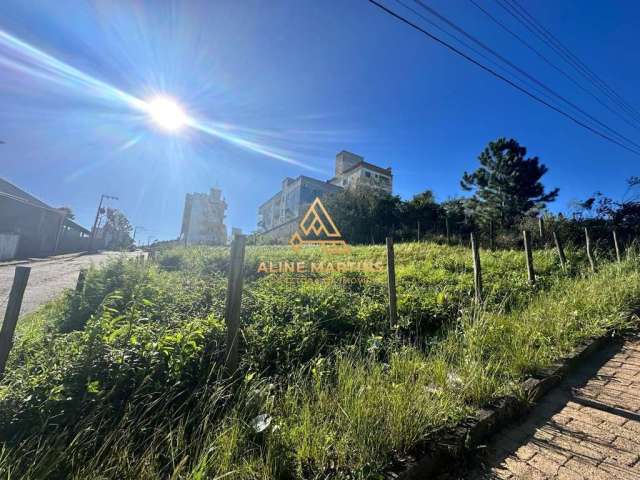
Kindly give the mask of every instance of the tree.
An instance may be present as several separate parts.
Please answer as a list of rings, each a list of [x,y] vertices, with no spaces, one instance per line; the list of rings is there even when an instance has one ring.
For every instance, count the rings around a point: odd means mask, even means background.
[[[438,223],[443,217],[443,211],[436,201],[432,191],[427,190],[414,196],[411,200],[401,203],[400,207],[400,221],[402,225],[403,233],[407,233],[413,236],[417,231],[419,221],[421,233],[431,232],[432,233],[438,230]]]
[[[573,214],[573,218],[577,220],[583,220],[589,218],[611,222],[616,226],[637,227],[640,223],[640,193],[638,192],[640,185],[640,178],[632,175],[627,181],[627,188],[621,199],[617,201],[605,195],[601,192],[596,192],[590,197],[583,201],[576,201],[572,203]]]
[[[548,170],[544,164],[540,163],[538,157],[525,158],[528,150],[513,139],[500,138],[489,143],[479,157],[481,166],[471,174],[465,172],[461,181],[462,189],[475,192],[468,204],[478,222],[487,224],[490,219],[503,227],[511,227],[523,216],[541,211],[547,203],[556,200],[559,191],[558,187],[547,193],[540,180]]]
[[[65,206],[57,208],[60,212],[64,214],[66,219],[72,220],[76,217],[75,216],[71,208],[66,206]]]
[[[131,234],[133,229],[127,217],[119,210],[111,208],[106,208],[106,223],[103,230],[104,231],[105,247],[110,248],[125,248],[129,247],[134,243]]]
[[[465,234],[473,230],[474,224],[473,226],[472,211],[475,204],[471,204],[470,199],[467,199],[459,197],[455,197],[447,200],[440,205],[448,222],[451,234]]]
[[[328,196],[323,202],[342,235],[350,243],[378,243],[384,241],[385,237],[391,233],[399,223],[400,198],[378,189],[362,186],[345,189]]]

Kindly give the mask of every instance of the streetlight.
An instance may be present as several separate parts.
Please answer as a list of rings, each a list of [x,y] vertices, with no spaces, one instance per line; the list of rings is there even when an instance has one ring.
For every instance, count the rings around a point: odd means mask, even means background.
[[[88,251],[93,254],[93,246],[96,234],[97,227],[99,220],[101,214],[104,213],[102,206],[104,199],[119,200],[118,197],[102,194],[100,200],[97,211],[92,230]]]

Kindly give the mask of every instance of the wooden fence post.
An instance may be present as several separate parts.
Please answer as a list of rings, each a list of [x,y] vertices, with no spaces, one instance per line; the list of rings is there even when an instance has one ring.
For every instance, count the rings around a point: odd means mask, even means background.
[[[230,260],[228,278],[228,284],[225,309],[225,321],[227,329],[225,351],[225,368],[228,375],[231,376],[237,371],[239,363],[238,351],[240,322],[240,315],[243,285],[244,263],[246,236],[241,234],[236,234],[231,244]]]
[[[389,308],[390,324],[393,329],[397,322],[397,303],[396,288],[395,267],[394,246],[392,237],[386,237],[387,257],[388,295],[389,293]]]
[[[621,257],[619,245],[617,235],[617,231],[614,229],[612,233],[613,237],[614,244],[617,262],[620,263],[621,261]]]
[[[542,216],[540,216],[538,217],[538,221],[539,235],[541,244],[544,244],[544,221]]]
[[[554,241],[558,255],[562,270],[564,271],[565,269],[566,259],[561,241],[557,232],[554,230],[552,233]]]
[[[449,220],[447,215],[445,215],[445,221],[446,235],[447,245],[451,244],[450,243],[450,233]]]
[[[474,275],[474,279],[475,301],[479,304],[482,300],[482,276],[480,258],[479,253],[479,249],[473,231],[470,235],[470,240],[472,252]]]
[[[4,318],[0,332],[0,379],[4,374],[5,367],[11,349],[13,344],[13,337],[15,329],[19,316],[24,293],[28,282],[31,267],[17,266],[15,272],[12,286]]]
[[[76,287],[76,289],[75,289],[77,293],[81,293],[83,290],[86,277],[86,270],[83,269],[79,271]]]
[[[528,231],[524,230],[523,232],[524,244],[526,259],[528,279],[533,286],[535,283],[535,272],[534,270],[533,259],[531,241],[530,235]]]
[[[494,251],[494,234],[495,236],[494,229],[494,224],[492,218],[489,222],[489,244],[490,250]]]
[[[586,249],[587,255],[590,265],[591,271],[595,273],[595,263],[592,255],[591,246],[591,241],[588,229],[587,227],[584,228],[585,235]]]

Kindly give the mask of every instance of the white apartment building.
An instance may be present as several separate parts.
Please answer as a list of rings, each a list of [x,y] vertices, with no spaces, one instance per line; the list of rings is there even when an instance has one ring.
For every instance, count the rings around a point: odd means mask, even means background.
[[[212,188],[209,194],[201,193],[194,193],[186,194],[182,225],[182,229],[180,239],[185,245],[224,245],[227,241],[227,232],[224,222],[227,205],[222,196],[221,190],[216,188]]]
[[[345,188],[352,188],[361,185],[368,186],[374,188],[379,188],[389,193],[392,193],[392,177],[391,168],[382,168],[373,164],[366,162],[363,157],[344,150],[336,155],[335,170],[335,176],[328,183]]]
[[[324,181],[301,175],[295,179],[287,178],[283,180],[281,190],[260,206],[258,212],[258,226],[266,239],[283,239],[296,230],[299,219],[316,197],[322,197],[345,188],[352,188],[362,185],[392,193],[392,183],[393,179],[391,168],[382,168],[373,164],[366,162],[362,156],[344,150],[336,154],[334,178]]]

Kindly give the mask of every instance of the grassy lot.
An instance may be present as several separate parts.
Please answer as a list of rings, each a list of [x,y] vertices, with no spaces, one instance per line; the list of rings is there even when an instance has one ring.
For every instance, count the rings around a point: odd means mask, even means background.
[[[6,375],[0,386],[0,472],[7,478],[186,479],[225,478],[376,478],[394,455],[401,455],[427,434],[456,421],[497,396],[518,392],[520,380],[570,351],[580,340],[609,331],[632,327],[640,300],[640,257],[631,251],[624,263],[603,265],[595,276],[587,273],[581,253],[569,251],[569,272],[562,272],[552,251],[535,252],[538,286],[527,285],[522,251],[481,252],[487,300],[481,309],[472,305],[472,268],[468,249],[415,243],[396,245],[400,325],[389,328],[384,273],[337,273],[328,275],[256,274],[259,261],[292,260],[289,248],[251,247],[247,250],[246,277],[242,311],[243,343],[241,376],[232,382],[224,378],[220,368],[224,337],[223,313],[228,249],[181,248],[165,251],[153,267],[119,260],[89,273],[83,293],[70,292],[26,319],[20,327]],[[350,260],[384,260],[384,247],[354,247]],[[330,260],[317,250],[303,250],[301,258],[308,261]]]

